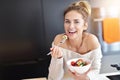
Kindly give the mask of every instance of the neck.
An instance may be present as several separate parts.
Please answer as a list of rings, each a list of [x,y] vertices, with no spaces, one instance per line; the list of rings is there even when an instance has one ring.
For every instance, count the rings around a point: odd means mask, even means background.
[[[79,49],[82,44],[82,36],[81,38],[75,39],[68,39],[69,44],[71,48],[74,48]]]

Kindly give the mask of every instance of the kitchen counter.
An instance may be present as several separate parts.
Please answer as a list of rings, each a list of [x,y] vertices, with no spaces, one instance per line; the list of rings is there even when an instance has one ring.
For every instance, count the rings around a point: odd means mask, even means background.
[[[105,73],[101,74],[98,76],[98,80],[111,80],[107,77],[105,76],[107,76],[120,75],[120,72],[119,71],[117,72]]]
[[[111,73],[104,73],[99,75],[98,77],[99,78],[95,80],[111,80],[105,76],[117,75],[120,75],[120,72],[113,72]],[[21,79],[24,80],[48,80],[45,78],[30,78],[28,79]]]
[[[47,80],[45,77],[43,78],[35,78],[23,79],[21,80]]]

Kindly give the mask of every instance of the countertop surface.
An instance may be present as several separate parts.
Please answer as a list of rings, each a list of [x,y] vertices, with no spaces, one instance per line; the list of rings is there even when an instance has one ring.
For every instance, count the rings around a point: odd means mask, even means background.
[[[117,72],[105,73],[101,74],[98,76],[98,80],[111,80],[107,77],[106,76],[119,75],[120,75],[120,72],[118,70]]]
[[[104,73],[99,75],[98,77],[99,78],[95,80],[111,80],[105,76],[117,75],[120,75],[120,72],[112,72],[110,73]],[[45,77],[43,78],[35,78],[23,79],[21,80],[47,80]]]

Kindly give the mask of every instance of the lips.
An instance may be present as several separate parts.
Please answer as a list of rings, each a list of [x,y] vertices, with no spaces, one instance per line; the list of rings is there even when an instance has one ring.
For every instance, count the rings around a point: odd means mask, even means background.
[[[78,31],[69,31],[69,34],[73,34],[77,32]]]

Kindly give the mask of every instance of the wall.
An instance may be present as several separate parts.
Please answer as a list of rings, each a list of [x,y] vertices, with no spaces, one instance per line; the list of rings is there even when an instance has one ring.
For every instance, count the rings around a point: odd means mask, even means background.
[[[93,14],[91,22],[92,24],[93,29],[90,31],[94,34],[97,35],[101,44],[102,48],[103,54],[109,54],[109,52],[111,53],[112,51],[113,55],[115,51],[120,51],[120,42],[111,43],[111,44],[106,43],[103,39],[103,34],[102,29],[103,31],[102,26],[102,19],[109,17],[120,18],[120,7],[119,3],[120,1],[118,0],[104,0],[106,1],[102,0],[90,0],[93,10]],[[96,19],[97,21],[94,20]]]

